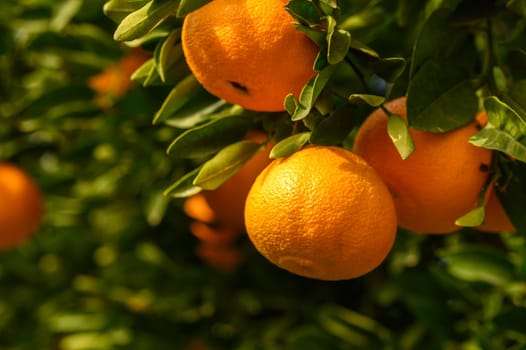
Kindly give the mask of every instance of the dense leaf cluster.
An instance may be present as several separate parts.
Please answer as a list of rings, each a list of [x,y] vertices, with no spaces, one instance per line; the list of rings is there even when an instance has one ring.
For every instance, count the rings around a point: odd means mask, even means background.
[[[184,62],[179,33],[184,15],[208,1],[184,0],[2,0],[0,8],[0,159],[18,163],[36,177],[46,196],[46,218],[39,235],[16,250],[0,253],[0,349],[193,349],[205,344],[212,349],[457,349],[523,349],[526,345],[526,249],[524,204],[526,200],[526,98],[526,2],[522,0],[495,1],[447,0],[381,0],[377,1],[291,0],[286,7],[298,22],[297,27],[321,47],[316,64],[319,74],[306,85],[299,99],[286,97],[284,113],[255,113],[219,100],[200,87]],[[244,236],[236,243],[246,259],[238,272],[222,274],[201,263],[194,255],[196,241],[188,232],[188,220],[181,212],[182,199],[205,188],[215,188],[260,149],[260,145],[242,140],[249,129],[265,129],[277,142],[272,157],[287,155],[307,143],[351,147],[355,128],[375,108],[387,100],[404,94],[408,96],[408,123],[394,115],[390,117],[390,133],[402,155],[410,156],[412,146],[407,127],[442,133],[465,124],[483,107],[488,113],[489,123],[472,140],[473,144],[497,150],[494,173],[503,188],[501,198],[519,232],[513,235],[489,235],[467,228],[448,236],[419,236],[400,230],[395,247],[383,267],[357,280],[330,283],[308,280],[277,269],[258,255]],[[130,47],[141,47],[153,55],[132,77],[139,84],[109,106],[101,106],[86,81],[126,53]]]

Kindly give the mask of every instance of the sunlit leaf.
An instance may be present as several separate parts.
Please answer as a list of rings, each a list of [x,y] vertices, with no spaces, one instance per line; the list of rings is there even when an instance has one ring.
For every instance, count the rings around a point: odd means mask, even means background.
[[[351,42],[351,34],[344,30],[340,29],[336,27],[336,20],[329,16],[326,17],[327,25],[327,59],[329,64],[335,64],[341,62],[346,56],[350,46]]]
[[[243,140],[230,145],[224,148],[220,151],[212,158],[203,164],[193,183],[195,185],[207,190],[212,190],[216,189],[233,175],[250,159],[259,151],[262,149],[260,144],[253,142],[254,141]]]
[[[485,207],[483,206],[479,206],[474,209],[470,211],[466,214],[456,220],[455,223],[456,225],[466,227],[475,227],[480,225],[483,224],[485,215]]]
[[[167,73],[171,67],[178,61],[183,59],[182,45],[177,45],[177,42],[180,38],[180,31],[181,30],[177,29],[172,31],[168,37],[164,40],[162,44],[159,48],[155,53],[156,63],[156,67],[159,75],[163,81],[167,81]]]
[[[388,116],[387,127],[388,134],[393,143],[402,159],[408,158],[415,149],[414,142],[408,127],[404,119],[398,115],[395,114]]]
[[[353,94],[348,97],[350,103],[355,104],[366,104],[373,107],[378,107],[384,103],[385,101],[385,97],[381,96],[366,94]]]
[[[169,187],[164,191],[164,195],[169,196],[176,198],[184,198],[189,197],[198,193],[202,190],[199,186],[194,185],[193,182],[195,178],[199,172],[201,168],[199,167],[191,171],[181,177]]]
[[[526,162],[526,143],[521,142],[526,136],[526,122],[519,117],[516,112],[503,102],[496,97],[491,97],[485,100],[484,104],[488,117],[488,122],[487,126],[469,139],[471,143],[478,146],[501,151],[512,156],[517,159]]]
[[[300,120],[306,117],[309,113],[320,94],[325,87],[334,71],[336,66],[331,65],[325,68],[314,77],[310,79],[308,83],[304,87],[300,93],[299,102],[292,116],[292,120],[295,121]]]
[[[58,10],[53,18],[50,23],[51,28],[56,31],[62,31],[66,26],[74,17],[82,7],[83,1],[81,0],[68,0],[60,3]]]
[[[104,14],[110,18],[114,21],[118,23],[122,21],[126,16],[135,11],[139,9],[151,0],[109,0],[104,4],[103,8]]]
[[[202,91],[202,88],[193,75],[189,75],[189,76],[180,82],[173,88],[169,94],[165,99],[162,105],[154,117],[153,122],[156,123],[160,122],[168,118],[176,112],[201,91]]]
[[[298,150],[302,147],[308,142],[312,132],[304,132],[302,133],[294,134],[282,140],[275,145],[272,149],[269,157],[273,159],[279,158],[286,157],[292,154]]]
[[[233,116],[224,118],[215,119],[202,125],[189,129],[176,138],[168,148],[168,153],[179,158],[186,158],[203,157],[211,154],[236,141],[242,139],[252,122],[248,118],[244,117]]]
[[[118,41],[127,41],[139,38],[144,35],[156,26],[162,20],[172,14],[177,7],[178,3],[178,0],[152,0],[144,6],[128,15],[121,21],[114,34],[114,39]]]

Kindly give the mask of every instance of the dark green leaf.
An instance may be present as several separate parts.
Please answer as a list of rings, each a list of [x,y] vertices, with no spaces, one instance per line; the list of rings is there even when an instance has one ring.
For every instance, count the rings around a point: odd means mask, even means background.
[[[497,330],[504,331],[509,331],[509,330],[517,332],[522,335],[526,334],[526,307],[518,306],[512,306],[514,307],[509,307],[503,310],[493,319],[493,323]]]
[[[351,34],[344,30],[340,29],[336,27],[336,20],[330,16],[326,17],[327,23],[327,59],[329,64],[336,64],[342,61],[346,56],[350,46],[351,42]]]
[[[185,16],[189,13],[203,6],[212,0],[181,0],[176,14],[177,17],[181,18]]]
[[[159,109],[154,117],[153,122],[157,123],[169,118],[187,103],[202,90],[202,88],[193,75],[190,75],[176,85],[165,99],[160,109]]]
[[[302,119],[306,117],[309,113],[317,99],[328,82],[334,71],[336,66],[330,65],[332,66],[328,66],[321,71],[306,84],[300,94],[299,100],[299,104],[297,105],[293,115],[292,116],[292,121],[297,121]]]
[[[187,103],[179,109],[167,119],[163,121],[167,125],[181,129],[188,129],[193,127],[200,123],[213,118],[219,118],[232,116],[242,114],[243,110],[242,107],[235,105],[228,108],[222,109],[227,103],[223,100],[219,100],[214,96],[210,95],[205,91],[203,91],[192,97],[192,100]]]
[[[526,79],[526,50],[512,50],[508,56],[508,65],[510,69],[513,76],[517,79]]]
[[[220,151],[212,158],[205,163],[203,165],[193,182],[195,185],[207,190],[215,190],[222,184],[232,176],[249,160],[259,151],[262,150],[261,145],[252,141],[244,140],[230,145],[224,148]]]
[[[354,124],[353,121],[353,112],[356,110],[350,105],[340,108],[321,120],[312,131],[310,138],[310,142],[313,144],[322,145],[338,145],[344,140],[351,130]]]
[[[308,142],[312,132],[304,132],[302,133],[294,134],[282,140],[275,145],[272,149],[269,157],[272,159],[287,157],[295,152],[304,146]]]
[[[290,14],[303,25],[306,27],[310,27],[312,25],[316,25],[320,24],[320,15],[315,6],[313,2],[300,0],[289,0],[285,7]]]
[[[164,19],[174,12],[178,4],[178,0],[152,0],[141,8],[133,12],[124,18],[117,28],[114,34],[114,39],[117,41],[128,41],[136,39],[144,35],[150,31]]]
[[[514,162],[511,167],[511,178],[507,180],[503,189],[496,192],[504,208],[515,228],[520,232],[526,232],[526,215],[524,215],[524,203],[526,203],[526,163],[520,162]]]
[[[104,4],[103,8],[104,14],[117,23],[121,22],[126,16],[142,7],[147,4],[151,0],[110,0]]]
[[[201,168],[200,167],[191,171],[184,175],[168,188],[165,190],[164,195],[169,196],[176,198],[184,198],[189,197],[198,193],[202,190],[200,187],[194,185],[193,182],[195,178],[199,172]]]
[[[449,273],[459,279],[470,282],[482,282],[498,286],[502,286],[514,280],[514,269],[513,265],[507,258],[497,251],[483,247],[479,248],[471,246],[455,251],[443,253],[441,256]]]
[[[410,127],[420,130],[435,132],[446,132],[467,124],[474,118],[478,110],[478,101],[470,81],[464,77],[464,68],[428,60],[410,82],[407,95],[407,117]]]
[[[351,39],[350,49],[356,53],[360,53],[359,54],[376,60],[380,58],[379,54],[374,50],[362,42],[354,39]]]
[[[508,0],[507,6],[513,11],[525,18],[526,18],[526,1],[522,0],[510,0],[509,2]]]
[[[179,158],[194,158],[207,156],[214,153],[230,144],[243,138],[251,124],[251,121],[245,117],[234,116],[212,120],[207,123],[193,128],[186,131],[177,137],[168,148],[168,153]]]
[[[422,66],[425,62],[436,55],[443,47],[443,45],[449,42],[448,38],[452,35],[459,35],[455,31],[459,29],[454,27],[447,21],[452,11],[450,9],[442,9],[433,12],[427,19],[422,28],[421,28],[415,41],[411,62],[410,72],[410,76],[413,76]]]
[[[395,114],[396,115],[390,115],[387,122],[387,128],[388,134],[402,159],[406,159],[413,152],[415,148],[413,140],[408,127],[404,119],[400,116]]]
[[[372,62],[371,67],[374,72],[380,77],[386,81],[390,83],[394,83],[400,76],[405,71],[406,63],[404,59],[400,57],[391,57],[393,58],[378,59]]]
[[[523,121],[526,121],[526,99],[523,97],[526,96],[526,78],[515,82],[510,88],[507,93],[502,96],[502,100],[512,108]]]
[[[177,62],[184,59],[183,54],[182,45],[176,43],[180,38],[180,29],[174,29],[170,34],[162,43],[156,51],[155,54],[156,67],[159,75],[164,83],[167,79],[167,73],[172,66]]]
[[[322,31],[318,29],[314,29],[298,24],[294,23],[293,25],[296,29],[297,30],[303,33],[318,46],[321,47],[325,46],[326,42],[326,34]]]

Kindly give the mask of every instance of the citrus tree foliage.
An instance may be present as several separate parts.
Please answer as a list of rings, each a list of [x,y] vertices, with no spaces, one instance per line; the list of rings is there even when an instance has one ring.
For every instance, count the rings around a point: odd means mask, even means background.
[[[185,15],[208,2],[192,0],[3,0],[0,5],[0,158],[23,165],[40,183],[46,198],[46,214],[40,233],[18,249],[0,253],[0,349],[200,349],[325,349],[428,348],[523,349],[526,345],[526,221],[524,213],[526,198],[526,2],[522,0],[494,1],[451,0],[383,1],[290,0],[286,7],[297,21],[297,27],[321,47],[315,65],[318,74],[307,83],[298,99],[288,95],[283,113],[255,113],[227,103],[208,94],[195,79],[185,64],[180,41],[181,25]],[[220,185],[260,148],[242,139],[249,129],[265,129],[277,142],[270,156],[283,157],[307,143],[351,147],[355,130],[372,109],[400,95],[408,95],[408,123],[391,115],[389,133],[402,156],[409,157],[413,147],[407,127],[441,133],[467,124],[478,110],[486,109],[489,122],[470,142],[496,151],[493,173],[502,191],[498,193],[518,232],[512,235],[485,234],[469,227],[447,236],[422,236],[400,230],[394,249],[383,266],[360,279],[342,282],[320,282],[297,277],[274,267],[258,255],[244,236],[236,243],[245,260],[239,269],[225,274],[205,264],[193,254],[197,243],[188,231],[189,220],[181,212],[182,198]],[[136,85],[121,96],[105,96],[104,104],[88,80],[134,49],[140,48],[152,56],[131,76]]]

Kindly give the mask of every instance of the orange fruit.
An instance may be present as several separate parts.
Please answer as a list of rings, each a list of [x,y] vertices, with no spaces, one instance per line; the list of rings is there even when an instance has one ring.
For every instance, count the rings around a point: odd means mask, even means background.
[[[240,105],[247,109],[262,111],[284,111],[283,100],[290,93],[298,97],[303,87],[314,74],[313,65],[319,49],[311,40],[293,27],[294,19],[285,9],[286,0],[214,0],[190,13],[185,17],[182,29],[182,44],[185,57],[189,67],[198,81],[212,94],[231,103]]]
[[[6,250],[14,247],[23,242],[37,230],[40,224],[43,210],[42,195],[36,182],[24,170],[13,164],[7,163],[0,163],[0,250]]]
[[[216,219],[216,215],[210,207],[204,195],[200,193],[188,198],[183,205],[183,210],[185,214],[194,219],[204,223],[213,223]]]
[[[415,150],[406,160],[402,160],[387,133],[387,116],[382,109],[377,109],[362,123],[355,137],[354,151],[365,159],[379,174],[391,191],[397,211],[399,227],[422,233],[450,233],[460,228],[454,222],[459,218],[475,208],[483,186],[488,179],[492,158],[492,151],[469,144],[468,139],[480,129],[480,125],[475,121],[449,132],[441,133],[434,133],[409,129],[415,145]],[[392,113],[399,114],[406,120],[406,98],[402,97],[389,102],[384,106]]]
[[[123,97],[126,93],[134,84],[131,78],[132,74],[145,62],[151,57],[149,55],[140,49],[134,49],[121,58],[118,62],[110,65],[103,71],[89,78],[88,82],[88,86],[98,94],[97,103],[102,107],[106,107],[110,104],[112,99]]]
[[[396,235],[396,214],[391,194],[374,169],[367,164],[362,158],[347,150],[339,147],[309,146],[298,151],[287,157],[274,160],[256,179],[247,197],[245,211],[246,230],[250,239],[258,251],[274,264],[293,273],[306,277],[324,280],[340,280],[358,277],[371,271],[383,261],[391,249]]]
[[[238,231],[226,226],[214,226],[203,222],[197,221],[193,221],[190,225],[190,230],[194,236],[203,242],[213,245],[224,245],[222,246],[230,245],[237,237],[240,231]]]
[[[196,248],[196,255],[203,260],[206,264],[219,271],[229,273],[234,271],[238,268],[242,261],[242,255],[235,246],[227,245],[219,245],[209,244],[202,242]]]
[[[211,222],[231,228],[237,231],[242,231],[244,227],[244,212],[245,200],[252,184],[257,176],[270,162],[269,156],[273,143],[269,142],[264,151],[258,153],[247,162],[241,169],[218,188],[212,191],[204,190],[200,192],[208,205],[209,209],[213,214],[213,217],[202,220],[209,215],[204,207],[194,211],[200,211],[200,215],[188,215],[202,221]],[[252,132],[247,135],[246,139],[261,143],[265,142],[266,134],[262,132]],[[187,214],[191,211],[189,203],[186,210]],[[195,203],[193,206],[198,207]]]

